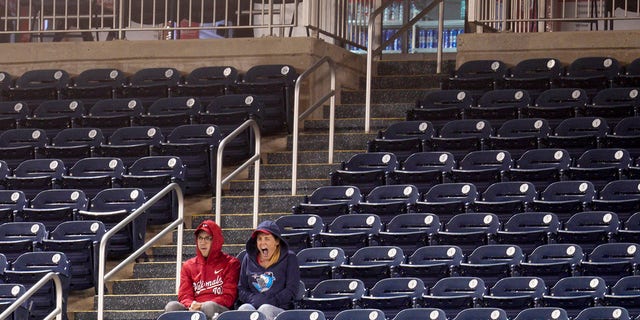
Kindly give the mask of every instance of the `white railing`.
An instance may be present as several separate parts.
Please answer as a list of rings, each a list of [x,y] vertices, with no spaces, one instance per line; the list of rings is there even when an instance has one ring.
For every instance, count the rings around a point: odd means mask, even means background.
[[[335,64],[331,58],[325,56],[302,73],[296,80],[294,98],[293,130],[292,134],[293,138],[292,151],[291,195],[294,196],[297,194],[297,176],[298,154],[299,122],[303,120],[319,107],[323,105],[328,100],[330,100],[329,131],[328,160],[329,164],[333,163],[334,142],[335,120],[335,109],[336,79]],[[330,73],[330,91],[308,108],[305,112],[300,115],[300,90],[302,82],[317,69],[325,63],[328,65]]]
[[[222,185],[228,182],[239,174],[253,162],[254,166],[253,216],[253,229],[257,228],[258,222],[259,196],[260,159],[261,157],[261,135],[259,127],[255,120],[249,119],[224,138],[220,143],[218,147],[216,159],[215,208],[215,215],[216,223],[221,226],[221,212],[222,190]],[[254,154],[240,166],[226,177],[222,179],[223,152],[227,144],[231,142],[234,138],[247,129],[251,129],[255,140]]]
[[[98,264],[98,297],[97,320],[104,320],[104,314],[105,282],[115,275],[119,271],[128,264],[132,262],[163,237],[177,228],[176,251],[176,282],[175,289],[177,294],[179,287],[179,281],[182,262],[183,229],[184,215],[184,198],[182,190],[177,183],[171,183],[134,211],[122,221],[108,231],[103,237],[100,242]],[[109,239],[128,224],[133,222],[133,220],[142,214],[153,205],[171,192],[176,192],[178,204],[178,217],[151,239],[121,262],[105,275],[106,250]]]
[[[0,319],[6,319],[24,303],[30,298],[41,288],[50,281],[53,280],[54,282],[56,294],[56,307],[44,318],[45,320],[54,319],[61,320],[62,318],[63,288],[58,273],[54,272],[50,272],[45,275],[14,302],[5,310],[0,315]]]

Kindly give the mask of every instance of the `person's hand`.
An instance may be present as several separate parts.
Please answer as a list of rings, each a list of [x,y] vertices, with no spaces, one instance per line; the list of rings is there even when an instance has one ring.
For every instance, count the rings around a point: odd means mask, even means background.
[[[261,294],[257,294],[252,297],[251,302],[252,305],[257,308],[262,305],[266,303],[267,300],[265,296]]]
[[[191,305],[189,309],[189,311],[199,311],[201,308],[202,304],[198,302],[194,301]]]

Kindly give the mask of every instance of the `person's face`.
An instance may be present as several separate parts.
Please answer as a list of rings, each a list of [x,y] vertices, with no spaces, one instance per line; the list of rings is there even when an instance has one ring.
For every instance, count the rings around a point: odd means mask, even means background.
[[[201,231],[197,234],[197,247],[200,251],[203,257],[207,258],[209,254],[211,249],[212,243],[212,238],[207,232]]]
[[[260,255],[263,260],[267,260],[271,258],[275,252],[279,249],[279,240],[274,237],[273,235],[260,232],[257,236],[257,247]]]

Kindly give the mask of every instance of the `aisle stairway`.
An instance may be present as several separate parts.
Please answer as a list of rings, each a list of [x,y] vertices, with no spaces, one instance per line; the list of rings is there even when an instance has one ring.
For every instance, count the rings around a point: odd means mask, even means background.
[[[417,99],[430,89],[438,88],[441,75],[435,75],[435,63],[431,61],[387,61],[379,64],[378,69],[379,76],[374,78],[374,91],[372,97],[372,112],[371,133],[364,134],[364,90],[342,91],[340,104],[336,108],[336,127],[334,164],[327,164],[328,120],[310,120],[305,122],[305,130],[300,139],[298,195],[310,194],[317,187],[329,184],[329,171],[339,168],[339,163],[355,153],[366,151],[366,142],[375,136],[378,130],[385,128],[391,123],[404,119],[406,110],[412,107]],[[174,300],[175,274],[175,245],[168,244],[155,247],[149,261],[134,264],[131,279],[113,281],[111,293],[105,300],[105,319],[155,319],[160,313],[167,301]],[[291,136],[278,138],[268,136],[263,142],[283,151],[269,153],[263,156],[261,170],[260,211],[259,220],[274,219],[290,212],[292,206],[302,200],[302,196],[291,197],[291,151]],[[224,251],[235,255],[244,248],[244,242],[251,232],[252,210],[253,170],[249,170],[248,178],[232,181],[222,200],[222,225],[225,238]],[[189,215],[184,233],[185,244],[182,256],[186,259],[195,255],[193,228],[204,219],[214,218],[209,211],[212,206],[208,197],[188,198],[189,207],[184,211]],[[74,314],[76,320],[96,319],[95,312],[86,311],[96,307],[83,305],[69,310],[79,310]],[[446,61],[443,72],[448,73],[454,68],[454,61]],[[328,118],[328,107],[323,114]],[[360,87],[364,88],[363,80]]]

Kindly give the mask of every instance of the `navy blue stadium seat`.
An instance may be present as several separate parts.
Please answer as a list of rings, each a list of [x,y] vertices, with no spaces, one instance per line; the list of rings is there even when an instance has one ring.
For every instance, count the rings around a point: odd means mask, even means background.
[[[172,96],[190,96],[197,97],[202,101],[206,103],[210,102],[213,98],[224,95],[230,92],[230,88],[235,85],[238,79],[238,72],[236,68],[231,66],[206,66],[194,69],[186,76],[183,83],[179,83],[177,87],[172,90]]]
[[[475,97],[481,96],[484,92],[498,88],[507,71],[507,66],[504,62],[497,60],[471,60],[465,62],[459,66],[449,78],[442,81],[441,89],[456,89],[467,90]]]
[[[481,278],[473,277],[456,277],[441,278],[434,286],[430,288],[428,294],[424,294],[422,298],[422,304],[431,308],[437,308],[441,309],[446,313],[448,317],[454,317],[462,310],[476,307],[479,301],[486,292],[486,288],[484,282]]]
[[[37,222],[8,222],[0,225],[0,250],[8,261],[12,262],[17,259],[20,254],[27,252],[38,251],[40,248],[42,239],[46,237],[47,230],[44,224]]]
[[[495,236],[500,226],[500,222],[496,215],[489,213],[462,213],[452,217],[445,225],[442,231],[436,233],[433,237],[433,243],[442,245],[445,244],[459,246],[465,254],[469,254],[478,246],[489,244]]]
[[[490,184],[488,188],[483,192],[480,198],[471,205],[471,209],[476,212],[490,212],[494,213],[504,222],[508,220],[512,215],[520,212],[524,212],[537,196],[535,186],[529,182],[508,181],[506,182],[497,182]]]
[[[470,108],[475,103],[473,97],[469,92],[462,90],[435,90],[429,92],[422,98],[417,101],[415,107],[407,111],[406,119],[410,121],[428,121],[438,128],[441,128],[447,122],[453,120],[459,120],[463,119],[464,111]]]
[[[411,184],[417,187],[421,194],[426,192],[435,185],[447,181],[454,166],[455,160],[452,154],[448,152],[416,152],[411,155],[401,163],[399,168],[387,174],[387,184]]]
[[[443,310],[435,308],[413,308],[409,309],[405,309],[400,311],[392,320],[408,320],[423,319],[442,320],[446,320],[447,317]]]
[[[330,172],[331,185],[335,186],[344,185],[350,185],[357,186],[363,194],[367,194],[377,186],[384,185],[386,181],[386,174],[398,168],[399,167],[397,159],[393,153],[383,152],[373,152],[371,153],[359,153],[354,155],[348,160],[342,163],[340,169]]]
[[[523,213],[517,213],[510,217],[504,224],[503,228],[497,231],[495,238],[496,243],[518,245],[527,256],[537,247],[554,241],[561,224],[556,215],[549,212],[525,212]]]
[[[582,180],[575,180],[571,181],[560,181],[549,184],[540,194],[539,199],[534,199],[532,205],[533,211],[547,211],[555,213],[562,222],[566,221],[573,214],[579,212],[584,211],[595,197],[596,192],[595,188],[591,182]]]
[[[108,139],[108,143],[100,145],[94,152],[95,156],[106,157],[113,157],[120,158],[125,166],[129,167],[139,158],[150,156],[152,148],[157,148],[165,140],[159,127],[148,126],[134,126],[130,127],[122,127],[115,130]]]
[[[374,214],[378,215],[383,223],[387,223],[398,214],[407,213],[412,206],[416,203],[420,196],[418,189],[412,185],[407,184],[405,185],[387,185],[377,186],[365,196],[365,200],[358,203],[355,209],[356,212],[361,213]]]
[[[141,100],[147,108],[154,101],[160,98],[171,96],[171,92],[180,82],[181,76],[180,72],[174,68],[153,67],[140,69],[128,78],[128,83],[117,89],[116,96],[120,98],[136,98]]]
[[[88,206],[88,199],[82,190],[74,189],[51,189],[41,191],[31,200],[29,205],[22,210],[22,212],[16,215],[16,221],[36,222],[40,222],[44,224],[48,231],[51,231],[60,224],[66,221],[71,221],[75,219],[76,215],[79,210],[86,210]]]
[[[569,168],[572,159],[570,155],[566,150],[560,149],[534,149],[527,151],[516,161],[514,165],[505,175],[509,181],[527,181],[532,183],[538,191],[543,190],[551,183],[562,180],[565,170]]]
[[[489,290],[489,294],[485,294],[480,304],[485,307],[499,308],[504,309],[508,317],[513,318],[523,309],[532,308],[537,306],[538,302],[547,291],[544,281],[540,278],[536,277],[509,277],[498,280]]]
[[[535,98],[543,91],[551,88],[554,82],[562,75],[563,69],[563,65],[558,59],[552,58],[531,58],[521,60],[514,66],[508,69],[504,77],[503,87],[515,89],[525,89]]]
[[[640,211],[640,180],[616,180],[610,182],[602,188],[598,194],[597,198],[593,200],[591,205],[594,210],[609,210],[615,212],[621,221],[627,219],[636,212]]]
[[[481,277],[484,281],[486,286],[490,287],[494,285],[498,280],[515,275],[515,271],[524,258],[524,255],[520,247],[508,244],[492,244],[479,246],[472,251],[468,256],[466,262],[462,262],[458,268],[460,276],[470,276]]]
[[[462,159],[468,152],[482,150],[485,140],[487,140],[494,131],[491,125],[487,120],[465,119],[463,120],[453,120],[446,123],[439,132],[437,136],[434,136],[431,140],[431,144],[430,149],[437,151],[446,151],[452,153],[456,159]]]
[[[539,141],[549,136],[551,129],[546,119],[542,118],[523,118],[521,119],[512,119],[505,122],[498,128],[496,134],[492,135],[486,141],[485,148],[491,150],[505,150],[509,152],[514,159],[520,158],[527,150],[535,149],[539,147]]]
[[[466,212],[469,206],[471,206],[478,196],[478,193],[474,185],[470,183],[442,183],[434,186],[426,192],[421,200],[416,202],[414,209],[416,212],[429,213],[433,213],[438,215],[442,223],[446,223],[452,217],[458,214]]]
[[[570,243],[579,245],[585,253],[589,253],[599,244],[608,242],[618,230],[620,223],[618,217],[614,212],[608,211],[583,211],[572,215],[557,232],[556,243]]]
[[[422,121],[404,121],[396,122],[390,125],[384,130],[379,131],[376,138],[367,142],[367,148],[368,152],[390,152],[395,154],[398,161],[402,162],[415,152],[429,151],[424,149],[425,142],[431,139],[435,133],[435,128],[429,121]]]
[[[589,116],[601,117],[607,119],[607,122],[612,126],[614,126],[623,118],[635,116],[640,106],[640,97],[638,93],[638,88],[630,87],[617,87],[615,88],[606,88],[599,91],[593,98],[591,104],[587,105],[584,111],[584,115]]]
[[[43,130],[39,129],[20,128],[7,130],[0,134],[0,151],[2,154],[2,160],[6,162],[10,168],[15,169],[22,161],[35,158],[36,150],[45,146],[49,142],[46,134]]]
[[[201,111],[202,107],[200,102],[197,98],[189,97],[172,97],[168,98],[160,98],[154,101],[144,114],[135,119],[135,125],[146,126],[151,126],[160,128],[162,135],[165,136],[169,135],[173,129],[181,125],[191,124],[194,117]]]
[[[387,319],[385,313],[378,309],[374,309],[371,308],[367,309],[358,309],[344,310],[335,315],[334,320],[383,320]]]
[[[125,73],[117,69],[107,68],[98,68],[94,69],[88,69],[73,77],[67,87],[62,89],[61,96],[66,99],[81,99],[85,104],[85,106],[90,106],[99,100],[115,98],[115,92],[124,85],[126,81],[126,77]]]
[[[495,182],[502,181],[504,173],[512,167],[513,161],[509,152],[501,150],[483,150],[481,151],[473,151],[467,154],[459,163],[458,168],[453,168],[451,174],[451,179],[453,182],[466,183],[473,183],[478,192],[482,193],[490,185]]]
[[[371,214],[347,214],[336,217],[327,227],[326,231],[318,234],[316,238],[317,245],[324,246],[338,246],[342,248],[347,256],[351,256],[360,248],[376,244],[374,236],[378,234],[382,226],[380,219],[377,215]]]
[[[16,190],[0,190],[0,223],[10,222],[14,221],[16,215],[20,214],[21,211],[27,206],[28,200],[22,191]],[[0,163],[0,167],[6,165]]]
[[[578,320],[593,320],[600,319],[625,320],[629,320],[633,318],[629,314],[627,309],[622,307],[612,306],[597,306],[593,307],[587,308],[579,312],[579,314],[573,319]]]
[[[388,318],[395,317],[401,310],[408,309],[415,307],[426,289],[423,282],[419,278],[403,277],[390,278],[380,279],[360,300],[360,307],[365,308],[376,308],[381,309]]]
[[[440,221],[437,215],[428,213],[406,213],[404,214],[398,214],[392,218],[378,234],[376,238],[377,242],[381,245],[392,245],[400,247],[406,256],[410,256],[420,247],[430,244],[432,235],[437,233],[441,226]]]
[[[553,133],[545,139],[541,140],[540,146],[544,148],[561,148],[567,150],[573,158],[577,158],[587,150],[598,148],[601,142],[609,131],[609,127],[606,119],[598,117],[576,117],[563,120],[558,126],[554,128]]]
[[[601,142],[602,147],[609,148],[622,148],[628,151],[633,158],[640,156],[640,117],[637,116],[633,117],[622,118],[614,127],[611,133],[607,134]]]
[[[67,86],[69,79],[69,75],[65,70],[57,69],[35,69],[26,71],[16,79],[13,86],[3,91],[6,101],[26,101],[28,104],[32,111],[38,103],[47,100],[55,100],[59,98],[60,91]]]
[[[70,168],[68,173],[62,177],[62,188],[69,189],[79,189],[83,190],[86,196],[90,198],[94,197],[98,192],[104,189],[118,187],[120,186],[120,181],[125,171],[125,167],[121,159],[114,157],[93,157],[89,158],[84,158],[78,161]]]
[[[499,308],[468,308],[460,312],[455,316],[454,320],[507,320],[509,319],[505,311]]]
[[[201,311],[190,311],[184,310],[186,311],[171,311],[162,313],[156,320],[206,320],[207,318],[205,313]]]
[[[536,308],[530,308],[524,309],[518,313],[514,320],[527,320],[542,319],[565,320],[569,320],[567,313],[564,309],[560,308],[548,307],[538,307]]]
[[[61,131],[53,137],[51,143],[36,149],[36,158],[54,158],[62,160],[67,168],[71,168],[78,160],[91,157],[95,149],[105,142],[101,129],[87,127],[85,128],[69,128]]]
[[[359,249],[349,257],[348,261],[339,266],[336,270],[338,278],[357,278],[364,282],[366,288],[372,288],[375,283],[380,279],[395,276],[395,268],[401,264],[405,259],[404,254],[400,248],[395,246],[367,246]]]
[[[315,236],[324,230],[324,224],[322,219],[320,216],[309,214],[293,214],[279,217],[275,222],[281,230],[281,238],[287,241],[290,250],[297,252],[301,250],[312,246],[315,241]]]
[[[594,184],[597,189],[601,189],[608,183],[612,181],[626,178],[628,169],[632,163],[632,159],[627,151],[623,149],[604,148],[594,149],[585,151],[576,161],[575,166],[571,166],[566,172],[567,178],[573,180],[587,180]]]
[[[230,310],[219,314],[217,319],[222,320],[267,320],[267,318],[262,312],[256,311],[246,311],[234,310]]]
[[[309,195],[305,195],[303,200],[291,209],[294,214],[315,214],[321,217],[325,223],[329,223],[337,216],[353,212],[353,207],[361,201],[362,195],[358,187],[352,186],[324,186],[316,189]]]
[[[563,88],[582,88],[591,96],[595,95],[598,91],[612,86],[613,82],[621,72],[621,66],[617,59],[611,57],[601,56],[592,56],[590,57],[580,57],[571,62],[566,68],[565,74],[558,79],[556,85]]]
[[[20,190],[24,192],[27,198],[32,199],[38,192],[45,190],[59,187],[63,176],[67,172],[63,162],[58,159],[30,159],[22,161],[14,170],[12,176],[7,176],[5,181],[7,189],[11,189]]]
[[[34,110],[32,115],[20,121],[20,127],[25,128],[38,128],[44,130],[48,137],[53,137],[62,130],[70,128],[76,125],[78,119],[82,118],[85,114],[85,107],[81,100],[49,100],[41,103]]]
[[[276,316],[275,320],[324,320],[326,319],[323,312],[321,310],[307,309],[293,309],[291,310],[286,310]]]
[[[527,257],[526,261],[523,261],[518,268],[519,274],[523,276],[536,276],[542,278],[547,286],[553,286],[560,278],[573,276],[579,274],[579,267],[584,257],[581,247],[574,244],[546,244],[538,247],[530,254]]]
[[[594,248],[584,261],[582,261],[581,268],[583,275],[598,276],[604,279],[607,283],[607,285],[612,286],[623,277],[637,274],[638,268],[640,261],[640,246],[635,243],[602,243]]]
[[[305,287],[312,288],[316,286],[320,281],[325,280],[332,279],[337,268],[339,266],[345,262],[346,258],[344,251],[339,247],[314,247],[303,249],[296,254],[300,268],[300,273],[301,281],[304,283]]]
[[[624,221],[622,229],[621,227],[614,236],[615,240],[621,242],[631,242],[640,243],[640,212],[636,212]]]
[[[498,89],[485,92],[479,99],[476,106],[471,107],[465,111],[465,118],[472,119],[486,119],[494,126],[500,126],[508,120],[518,118],[522,109],[533,103],[529,93],[521,88],[515,88],[513,89]]]
[[[560,307],[566,310],[570,317],[575,317],[579,312],[587,307],[592,307],[596,305],[597,301],[602,299],[607,291],[607,287],[605,282],[602,278],[595,276],[576,276],[572,277],[566,277],[561,279],[549,289],[549,294],[545,294],[541,300],[541,305],[547,307]]]
[[[30,115],[30,111],[27,106],[26,103],[17,101],[4,101],[0,103],[0,132],[11,129],[16,129],[21,120],[27,119],[25,118]]]
[[[128,127],[134,124],[134,119],[142,115],[144,109],[142,103],[139,99],[134,99],[123,98],[119,99],[106,99],[97,101],[89,110],[87,115],[80,120],[80,126],[85,127],[100,128],[105,138],[107,138],[117,129],[123,127]]]
[[[435,245],[431,246],[424,246],[417,249],[412,255],[408,257],[406,263],[401,263],[396,269],[399,275],[405,277],[416,277],[421,279],[425,285],[431,287],[439,280],[446,277],[457,275],[459,267],[464,258],[463,252],[459,247],[452,245]]]
[[[629,313],[633,315],[637,315],[640,314],[640,288],[638,284],[640,280],[640,275],[634,275],[630,276],[626,276],[617,281],[611,288],[610,293],[605,295],[601,302],[604,306],[617,306],[626,308]]]
[[[626,87],[636,87],[640,86],[640,58],[637,58],[624,66],[623,70],[618,76],[615,82],[617,86]]]
[[[366,292],[366,289],[363,282],[357,279],[331,279],[322,281],[310,290],[309,297],[304,297],[300,302],[300,309],[313,309],[322,310],[327,319],[332,319],[342,310],[352,309]]]
[[[576,88],[553,88],[544,91],[537,97],[534,104],[524,109],[521,116],[529,118],[542,118],[546,119],[551,127],[556,127],[563,119],[574,117],[578,115],[578,110],[583,110],[589,101],[589,97],[584,89]]]
[[[0,313],[4,312],[5,310],[26,292],[26,288],[22,284],[10,283],[0,283]],[[30,307],[28,299],[27,301],[21,304],[16,311],[15,311],[9,316],[8,320],[25,320],[29,318]],[[2,272],[4,273],[4,269]]]

